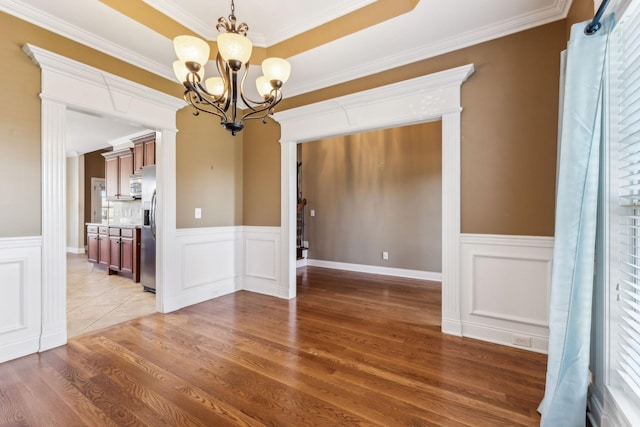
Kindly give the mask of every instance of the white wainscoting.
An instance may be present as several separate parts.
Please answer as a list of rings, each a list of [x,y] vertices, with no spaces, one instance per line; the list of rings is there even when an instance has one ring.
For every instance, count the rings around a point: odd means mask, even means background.
[[[0,363],[38,351],[40,346],[42,293],[41,292],[41,265],[42,237],[22,237],[20,238],[0,238]]]
[[[194,304],[234,292],[240,289],[238,275],[242,263],[240,247],[241,227],[211,227],[213,228],[177,229],[176,238],[177,245],[175,249],[178,269],[174,276],[179,282],[179,286],[173,286],[169,289],[165,289],[165,306],[168,311],[173,311]]]
[[[463,335],[477,339],[544,353],[548,350],[548,322],[553,250],[553,238],[545,237],[461,234],[461,306]]]
[[[281,227],[265,227],[245,226],[243,229],[244,264],[242,289],[253,292],[279,297],[284,297],[288,291],[288,283],[281,283],[280,264],[280,260],[281,252],[280,243]]]
[[[440,282],[442,281],[442,273],[417,270],[394,268],[379,266],[366,265],[329,261],[312,259],[308,259],[305,265],[342,270],[367,273],[409,278]]]

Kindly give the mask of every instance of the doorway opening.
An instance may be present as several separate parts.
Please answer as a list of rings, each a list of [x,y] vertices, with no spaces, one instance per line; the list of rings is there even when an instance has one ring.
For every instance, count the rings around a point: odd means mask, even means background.
[[[461,87],[474,71],[473,64],[468,64],[455,68],[397,83],[277,113],[273,117],[281,124],[281,269],[283,278],[279,294],[288,298],[296,297],[295,245],[296,227],[294,209],[296,198],[296,147],[298,143],[371,130],[381,129],[442,119],[442,127],[442,332],[462,336],[460,288],[460,159]]]

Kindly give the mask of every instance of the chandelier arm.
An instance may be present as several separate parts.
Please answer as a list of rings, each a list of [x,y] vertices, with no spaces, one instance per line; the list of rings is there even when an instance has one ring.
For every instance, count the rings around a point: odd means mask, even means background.
[[[228,121],[228,119],[222,110],[214,104],[210,103],[209,101],[204,98],[199,97],[198,94],[192,91],[185,91],[184,96],[185,101],[193,107],[195,111],[193,114],[196,116],[201,112],[202,112],[214,115],[220,118],[221,124],[226,124]],[[214,110],[209,110],[202,107],[203,104],[210,106],[214,108]]]
[[[276,95],[271,97],[272,102],[263,104],[264,106],[263,108],[255,109],[252,108],[250,112],[246,113],[243,117],[243,120],[259,119],[263,119],[263,122],[265,122],[266,117],[273,113],[276,105],[283,99],[281,91],[276,91]]]

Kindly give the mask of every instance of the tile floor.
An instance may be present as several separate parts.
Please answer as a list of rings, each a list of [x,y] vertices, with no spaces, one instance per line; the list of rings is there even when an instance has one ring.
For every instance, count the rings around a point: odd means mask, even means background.
[[[67,327],[68,337],[76,336],[139,317],[147,315],[155,312],[155,294],[142,291],[142,286],[128,278],[115,275],[109,276],[104,268],[100,268],[88,262],[85,254],[67,254]]]

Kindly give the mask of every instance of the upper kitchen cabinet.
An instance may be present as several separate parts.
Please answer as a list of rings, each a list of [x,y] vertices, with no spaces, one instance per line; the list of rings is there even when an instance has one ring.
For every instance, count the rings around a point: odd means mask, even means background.
[[[134,168],[134,158],[132,150],[128,148],[126,149],[109,152],[101,154],[105,157],[105,172],[106,198],[110,200],[132,200],[130,179]]]
[[[144,136],[132,139],[134,146],[133,150],[134,164],[134,173],[141,173],[142,168],[145,166],[155,165],[155,149],[156,135],[155,132]]]

